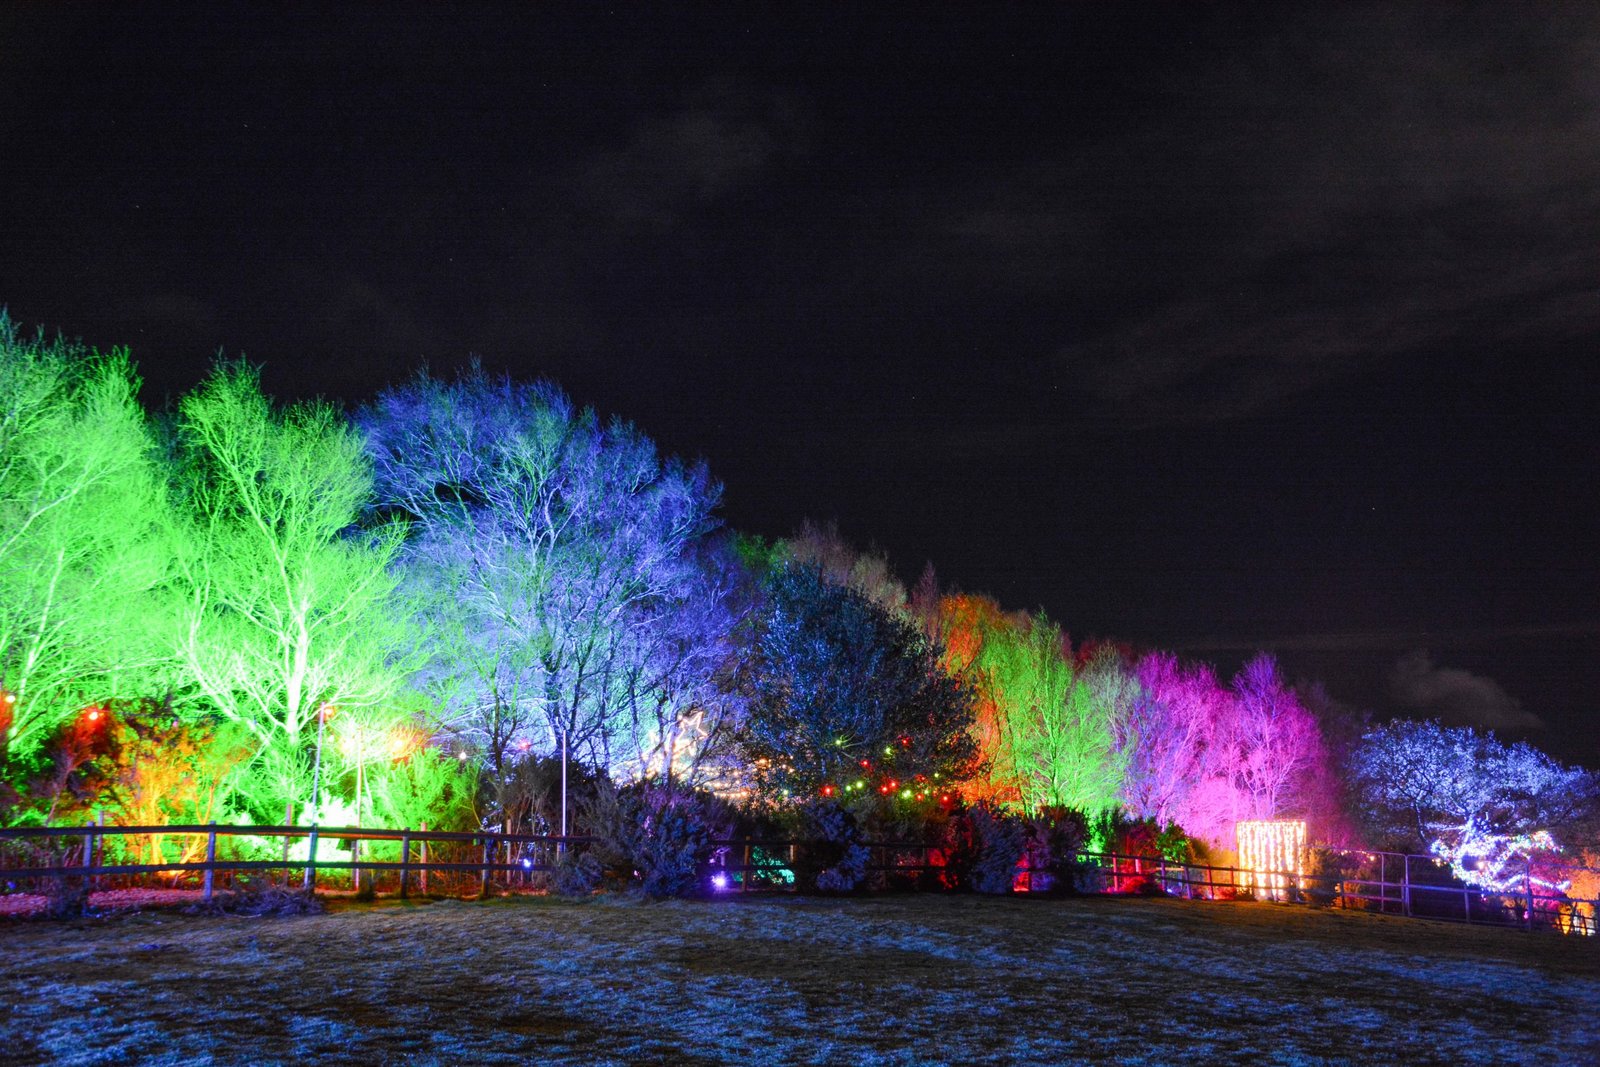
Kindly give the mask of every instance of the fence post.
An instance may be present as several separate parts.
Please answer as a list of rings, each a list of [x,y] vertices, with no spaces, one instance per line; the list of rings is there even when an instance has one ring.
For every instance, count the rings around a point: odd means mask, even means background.
[[[481,872],[479,900],[487,899],[489,895],[490,879],[489,865],[492,860],[494,844],[492,837],[487,834],[484,839],[483,852],[483,867]]]
[[[409,868],[411,851],[410,846],[410,831],[406,830],[402,832],[401,847],[401,861],[399,891],[399,897],[403,900],[408,898]]]
[[[283,834],[282,853],[284,886],[286,890],[289,883],[289,865],[290,839],[288,834]],[[293,825],[293,799],[288,799],[286,803],[284,826],[288,827]],[[271,880],[269,871],[269,881]]]
[[[308,844],[307,864],[304,871],[303,890],[309,893],[314,888],[316,865],[316,857],[318,842],[318,826],[314,823],[310,829]]]
[[[206,867],[203,877],[203,901],[207,903],[211,902],[213,898],[214,876],[217,838],[216,823],[212,821],[208,832],[206,854]]]
[[[83,836],[83,861],[84,875],[86,879],[90,878],[94,863],[94,851],[95,833],[94,826],[90,822]]]
[[[1531,932],[1534,927],[1534,899],[1532,887],[1531,856],[1526,860],[1525,873],[1525,925],[1527,930]]]
[[[1411,917],[1411,897],[1409,871],[1409,863],[1411,856],[1407,854],[1402,857],[1403,861],[1403,874],[1401,887],[1402,895],[1402,904],[1403,914],[1407,917]]]
[[[745,869],[741,873],[741,892],[748,892],[749,884],[753,874],[751,867],[752,861],[752,850],[749,836],[746,835],[743,853],[743,864]]]
[[[428,895],[428,878],[429,844],[425,838],[421,843],[421,855],[420,888],[423,895]],[[420,829],[424,834],[428,831],[428,823],[424,820],[420,824]]]

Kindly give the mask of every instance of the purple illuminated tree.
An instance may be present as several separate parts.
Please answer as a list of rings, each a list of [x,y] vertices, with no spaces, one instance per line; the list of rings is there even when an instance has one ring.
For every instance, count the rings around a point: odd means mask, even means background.
[[[1304,814],[1300,789],[1307,775],[1324,761],[1322,738],[1315,718],[1305,709],[1294,690],[1282,683],[1274,657],[1261,652],[1243,667],[1233,682],[1234,708],[1220,739],[1226,747],[1226,770],[1239,797],[1240,818],[1267,819]]]
[[[1326,811],[1316,790],[1325,788],[1327,755],[1315,717],[1306,710],[1293,690],[1281,682],[1273,657],[1261,653],[1243,667],[1228,690],[1220,686],[1208,666],[1183,666],[1173,657],[1156,653],[1141,660],[1136,671],[1140,689],[1131,705],[1129,770],[1122,797],[1133,815],[1177,824],[1215,847],[1231,848],[1238,820],[1312,816]]]
[[[1227,694],[1220,688],[1209,665],[1182,665],[1174,655],[1154,652],[1141,658],[1134,667],[1139,689],[1130,709],[1128,731],[1132,739],[1121,800],[1134,817],[1153,819],[1162,826],[1177,821],[1198,835],[1203,829],[1193,825],[1194,793],[1208,773],[1207,761],[1218,725],[1226,718]]]

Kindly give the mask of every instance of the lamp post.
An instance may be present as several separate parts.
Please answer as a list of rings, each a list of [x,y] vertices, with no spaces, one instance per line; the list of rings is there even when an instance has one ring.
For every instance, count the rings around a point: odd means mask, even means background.
[[[563,728],[562,735],[561,780],[561,835],[560,852],[565,853],[567,845],[566,840],[568,831],[567,784],[568,744],[569,731]]]
[[[332,717],[336,710],[331,705],[323,704],[318,708],[318,726],[314,765],[313,786],[311,800],[314,821],[316,812],[320,803],[320,766],[322,755],[325,724],[328,718]]]

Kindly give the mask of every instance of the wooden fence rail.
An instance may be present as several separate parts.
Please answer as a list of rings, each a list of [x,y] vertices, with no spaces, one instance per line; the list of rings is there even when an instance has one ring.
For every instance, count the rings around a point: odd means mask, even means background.
[[[414,877],[427,894],[429,873],[475,875],[479,896],[486,896],[497,874],[507,885],[555,870],[557,856],[590,847],[591,837],[416,829],[190,824],[154,826],[29,827],[0,829],[0,881],[146,876],[199,876],[204,901],[213,899],[216,873],[283,872],[286,881],[299,870],[305,890],[314,888],[319,873],[349,874],[353,887],[379,873],[398,873],[398,895],[408,896]],[[1082,852],[1070,870],[1049,873],[1025,859],[1014,874],[1014,889],[1025,893],[1059,889],[1058,879],[1070,879],[1072,891],[1090,893],[1149,891],[1191,899],[1214,900],[1250,895],[1289,904],[1315,904],[1466,923],[1557,929],[1564,933],[1594,935],[1600,903],[1536,889],[1531,874],[1524,885],[1501,893],[1426,880],[1443,877],[1433,856],[1351,852],[1361,865],[1374,867],[1378,877],[1249,870],[1227,866],[1188,863],[1150,855]],[[717,842],[704,881],[714,892],[793,889],[801,856],[812,844],[790,840],[747,838]],[[939,885],[947,870],[943,851],[922,843],[869,841],[868,888],[885,889]],[[108,839],[161,841],[172,836],[192,839],[183,859],[151,862],[104,861]],[[281,859],[219,857],[219,844],[240,838],[281,840]],[[350,841],[350,859],[318,859],[319,841]],[[396,859],[381,859],[360,852],[361,842],[397,843]],[[290,856],[289,842],[303,839],[308,844],[305,857]],[[35,862],[16,864],[18,852]]]
[[[399,872],[399,895],[408,896],[412,873],[417,874],[426,893],[429,872],[477,873],[481,895],[487,895],[494,873],[525,877],[555,870],[554,857],[568,850],[577,851],[591,843],[589,837],[488,832],[301,826],[237,826],[218,824],[179,825],[107,827],[29,827],[0,830],[0,880],[84,878],[143,875],[201,875],[203,901],[213,900],[216,872],[285,872],[302,871],[302,888],[312,889],[320,871],[348,872],[357,887],[364,873]],[[204,860],[179,859],[145,863],[103,861],[104,843],[107,838],[161,838],[204,837]],[[218,841],[231,838],[281,838],[283,856],[279,859],[218,858]],[[11,865],[6,842],[64,841],[59,856],[33,845],[33,859],[48,858],[56,862]],[[398,842],[399,858],[391,861],[360,856],[359,842]],[[319,842],[332,839],[352,842],[351,859],[318,859]],[[464,845],[476,854],[468,861],[434,856],[430,845]],[[304,858],[289,856],[289,842],[297,838],[308,842]]]

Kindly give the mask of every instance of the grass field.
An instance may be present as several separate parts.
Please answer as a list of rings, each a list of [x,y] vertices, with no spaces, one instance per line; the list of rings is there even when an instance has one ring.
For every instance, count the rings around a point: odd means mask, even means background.
[[[772,899],[647,903],[628,897],[361,906],[299,918],[200,917],[153,913],[74,923],[14,922],[1,925],[0,1060],[10,1063],[588,1063],[723,1064],[1130,1063],[1600,1063],[1600,943],[1265,904],[1212,904],[1125,898],[1045,900],[918,896],[858,900]]]

